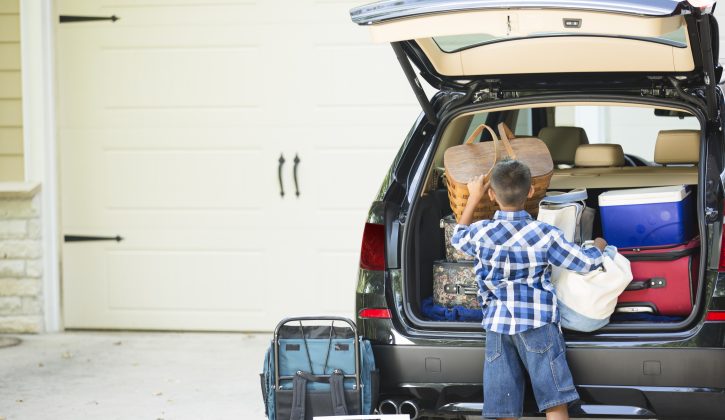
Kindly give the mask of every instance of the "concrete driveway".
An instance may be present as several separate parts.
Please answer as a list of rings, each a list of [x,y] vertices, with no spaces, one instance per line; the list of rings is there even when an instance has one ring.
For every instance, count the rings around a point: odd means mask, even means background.
[[[170,333],[109,332],[67,332],[59,334],[19,336],[21,343],[13,347],[0,348],[0,420],[51,419],[59,420],[72,419],[209,419],[264,420],[264,415],[258,376],[262,366],[263,356],[272,334]]]
[[[0,349],[0,419],[197,419],[265,419],[258,377],[261,368],[263,356],[271,335],[176,333],[73,332],[69,333],[19,337],[23,341],[19,346]]]

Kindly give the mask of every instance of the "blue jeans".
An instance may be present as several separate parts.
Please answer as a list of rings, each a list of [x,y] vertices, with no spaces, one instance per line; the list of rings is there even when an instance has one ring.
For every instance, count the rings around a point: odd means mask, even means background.
[[[557,325],[547,324],[541,327],[510,335],[487,331],[486,336],[486,351],[484,367],[484,403],[483,416],[487,418],[518,417],[522,414],[526,373],[530,378],[538,408],[542,412],[549,408],[579,399],[566,359],[564,339]]]

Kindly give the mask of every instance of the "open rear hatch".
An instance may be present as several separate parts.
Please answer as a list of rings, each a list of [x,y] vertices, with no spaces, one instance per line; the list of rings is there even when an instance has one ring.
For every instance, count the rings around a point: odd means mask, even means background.
[[[350,11],[353,22],[369,27],[374,42],[391,42],[426,114],[434,122],[435,117],[405,56],[418,68],[422,77],[437,89],[464,89],[472,81],[497,81],[549,88],[562,79],[556,76],[565,73],[576,76],[566,81],[571,84],[577,79],[590,84],[637,84],[643,88],[652,86],[652,79],[673,77],[680,86],[707,86],[708,118],[716,113],[714,87],[721,71],[716,68],[718,49],[717,23],[712,15],[714,2],[700,7],[698,1],[647,0],[596,1],[497,0],[447,1],[392,0],[379,2],[355,8]]]

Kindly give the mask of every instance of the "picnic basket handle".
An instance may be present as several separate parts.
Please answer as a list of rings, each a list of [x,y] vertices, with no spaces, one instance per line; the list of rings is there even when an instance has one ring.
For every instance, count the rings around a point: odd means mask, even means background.
[[[490,175],[498,159],[498,147],[499,139],[495,132],[492,128],[485,124],[481,124],[476,128],[465,142],[464,144],[472,144],[475,139],[481,134],[484,129],[488,130],[491,135],[494,146],[494,158],[493,163],[491,167],[485,175],[484,173],[484,179],[489,179],[485,184],[483,191],[486,192],[490,188]]]
[[[480,124],[471,134],[465,142],[464,144],[472,144],[475,139],[482,133],[483,129],[488,130],[492,137],[495,145],[499,140],[498,136],[492,128],[485,124]]]
[[[501,137],[501,141],[506,149],[508,154],[511,159],[516,159],[516,155],[511,145],[509,140],[515,139],[515,136],[510,129],[505,123],[501,122],[498,126],[499,133]]]

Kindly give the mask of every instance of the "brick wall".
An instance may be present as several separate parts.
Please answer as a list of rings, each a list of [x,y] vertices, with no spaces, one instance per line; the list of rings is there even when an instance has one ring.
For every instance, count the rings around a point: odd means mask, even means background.
[[[42,331],[43,308],[42,299],[42,259],[41,232],[39,220],[40,206],[39,186],[35,184],[19,183],[1,183],[0,188],[0,332],[23,332],[34,333]]]

